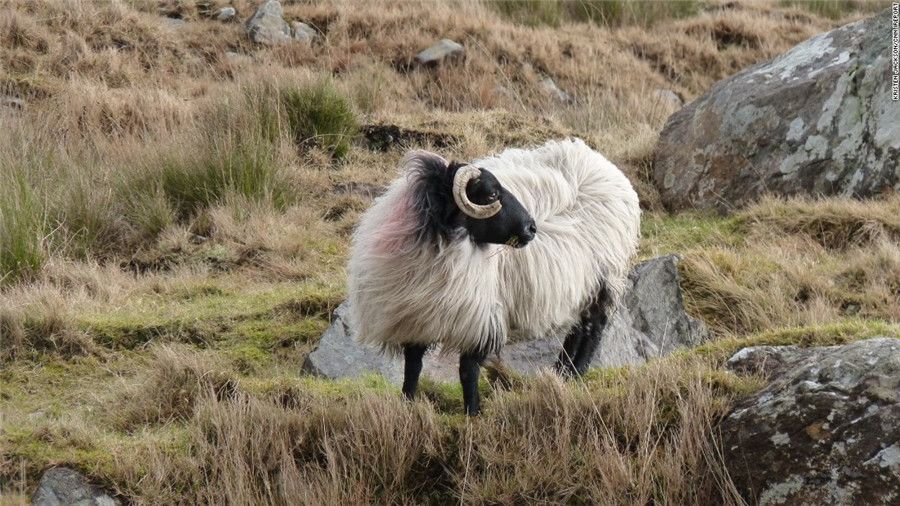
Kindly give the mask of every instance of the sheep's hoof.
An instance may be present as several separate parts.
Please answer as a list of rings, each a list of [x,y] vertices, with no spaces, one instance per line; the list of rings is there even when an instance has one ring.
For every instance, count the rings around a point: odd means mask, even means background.
[[[582,376],[578,372],[574,365],[571,361],[565,360],[567,361],[560,361],[555,362],[554,369],[559,376],[564,379],[567,380]]]

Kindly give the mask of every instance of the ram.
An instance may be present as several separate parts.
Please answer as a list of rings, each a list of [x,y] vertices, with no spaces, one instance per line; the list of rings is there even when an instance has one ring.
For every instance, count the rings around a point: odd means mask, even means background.
[[[414,397],[425,352],[432,347],[460,354],[459,369],[467,415],[479,413],[478,379],[482,362],[490,354],[498,352],[507,341],[564,336],[557,369],[562,375],[583,375],[598,344],[603,327],[623,292],[630,260],[638,245],[640,213],[638,198],[626,176],[611,163],[578,139],[552,141],[531,150],[513,149],[468,164],[452,163],[433,153],[418,150],[406,156],[401,175],[363,216],[353,238],[349,266],[350,323],[356,330],[358,340],[405,357],[403,392],[410,398]]]

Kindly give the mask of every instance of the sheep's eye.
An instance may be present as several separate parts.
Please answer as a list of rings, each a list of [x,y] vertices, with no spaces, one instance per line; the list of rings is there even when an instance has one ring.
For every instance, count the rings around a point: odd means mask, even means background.
[[[489,199],[492,201],[493,201],[497,200],[499,196],[498,192],[493,192],[489,195]]]

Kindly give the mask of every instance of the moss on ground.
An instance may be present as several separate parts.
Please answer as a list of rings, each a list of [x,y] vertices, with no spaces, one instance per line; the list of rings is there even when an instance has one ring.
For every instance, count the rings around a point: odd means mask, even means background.
[[[155,342],[187,342],[201,347],[234,348],[254,347],[263,352],[271,352],[277,348],[314,340],[325,328],[331,311],[341,300],[340,292],[333,288],[317,284],[281,285],[257,287],[243,292],[236,292],[212,285],[203,285],[176,289],[173,293],[139,295],[112,309],[103,308],[77,316],[77,326],[93,338],[96,343],[113,350],[129,350]]]
[[[650,213],[642,215],[641,230],[642,239],[638,257],[645,259],[669,253],[684,253],[694,249],[716,246],[721,247],[737,246],[743,243],[744,237],[739,229],[737,221],[733,218],[701,213],[685,213],[673,216]]]

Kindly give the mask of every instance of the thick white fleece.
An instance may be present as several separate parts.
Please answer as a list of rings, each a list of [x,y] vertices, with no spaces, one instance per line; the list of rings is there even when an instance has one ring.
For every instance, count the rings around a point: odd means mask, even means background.
[[[538,231],[535,240],[520,250],[501,245],[477,246],[463,233],[432,248],[415,242],[417,222],[411,209],[410,180],[403,173],[363,217],[353,238],[349,268],[350,321],[360,342],[376,344],[389,351],[397,351],[406,343],[439,344],[444,351],[497,350],[507,341],[563,334],[580,320],[580,313],[604,285],[616,301],[623,292],[630,261],[638,246],[640,215],[638,198],[629,181],[617,167],[577,139],[550,142],[533,149],[509,149],[495,156],[475,161],[473,165],[490,170],[535,218]],[[410,156],[403,172],[409,173],[416,158]]]

